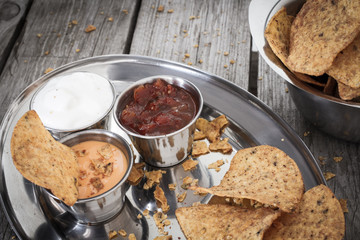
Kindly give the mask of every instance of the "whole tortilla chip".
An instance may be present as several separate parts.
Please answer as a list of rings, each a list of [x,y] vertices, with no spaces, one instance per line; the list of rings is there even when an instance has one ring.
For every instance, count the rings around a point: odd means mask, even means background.
[[[329,69],[338,53],[347,47],[356,37],[360,30],[360,23],[359,19],[360,5],[348,0],[308,0],[303,6],[292,23],[290,35],[290,41],[289,56],[285,64],[293,71],[307,74],[317,76],[324,74]]]
[[[360,88],[352,88],[340,82],[338,82],[338,90],[340,98],[344,100],[351,100],[355,98],[360,96]]]
[[[288,214],[284,213],[276,220],[271,228],[264,234],[264,239],[339,239],[343,239],[345,231],[345,224],[344,215],[340,204],[330,189],[322,184],[307,191],[304,195],[299,207],[299,212]]]
[[[360,33],[351,44],[337,55],[331,67],[327,70],[327,74],[331,76],[339,82],[348,86],[352,88],[360,88]]]
[[[72,149],[56,141],[45,128],[36,112],[32,110],[24,114],[17,123],[12,134],[11,145],[11,151],[14,164],[18,171],[28,180],[36,184],[49,190],[66,204],[72,206],[77,200],[78,196],[77,179],[79,175],[79,169],[76,155]]]
[[[286,61],[289,55],[290,35],[291,25],[294,19],[294,16],[287,15],[286,8],[282,7],[271,19],[267,25],[264,35],[270,46],[270,47],[274,53],[289,70],[291,71],[289,67],[287,66]],[[301,73],[294,72],[292,71],[296,78],[307,83],[323,87],[325,84],[319,82],[315,80],[309,76]]]
[[[182,230],[187,239],[262,239],[263,235],[265,231],[279,215],[279,211],[266,208],[252,209],[244,209],[236,206],[220,205],[198,205],[198,206],[178,208],[175,213]]]
[[[254,200],[260,203],[276,207],[285,212],[291,212],[295,211],[297,206],[300,201],[304,191],[304,183],[299,169],[296,163],[287,155],[279,149],[271,146],[264,145],[240,150],[239,150],[232,159],[229,170],[221,181],[220,185],[209,188],[193,187],[191,189],[209,193],[219,196],[237,198],[244,198]]]

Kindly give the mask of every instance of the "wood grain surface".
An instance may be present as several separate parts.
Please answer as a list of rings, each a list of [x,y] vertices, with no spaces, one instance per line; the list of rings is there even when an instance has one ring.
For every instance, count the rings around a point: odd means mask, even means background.
[[[126,0],[122,1],[112,0],[103,1],[99,0],[14,0],[8,1],[0,0],[0,107],[0,119],[2,119],[12,101],[30,84],[42,75],[47,68],[55,68],[70,62],[89,57],[107,54],[130,54],[156,57],[186,64],[222,77],[253,93],[286,121],[304,141],[317,160],[323,172],[331,172],[337,175],[327,182],[338,198],[347,199],[349,212],[345,213],[346,223],[346,239],[357,239],[360,233],[360,144],[341,141],[318,130],[306,120],[296,108],[287,90],[285,82],[255,53],[251,51],[252,45],[248,22],[248,7],[251,0],[221,0],[207,1],[185,0]],[[2,210],[0,209],[0,239],[17,239]],[[96,27],[95,31],[86,33],[85,29],[90,24]],[[342,161],[334,162],[333,157],[342,157]],[[11,5],[16,3],[19,9]],[[3,12],[5,7],[11,10]]]

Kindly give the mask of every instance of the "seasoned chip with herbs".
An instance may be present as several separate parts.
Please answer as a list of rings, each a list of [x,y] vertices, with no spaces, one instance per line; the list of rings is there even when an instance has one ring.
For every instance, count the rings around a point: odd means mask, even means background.
[[[274,220],[280,215],[280,211],[276,211],[268,208],[250,209],[244,209],[236,206],[220,205],[198,205],[191,207],[186,207],[178,208],[175,212],[176,217],[180,225],[183,232],[187,239],[262,239],[263,235],[267,228],[269,228]]]
[[[193,143],[192,156],[194,157],[198,157],[198,156],[206,154],[210,152],[206,142],[202,141],[196,141]]]
[[[304,185],[300,170],[294,160],[281,150],[271,146],[263,145],[239,150],[232,159],[229,169],[219,185],[210,188],[190,187],[194,190],[198,190],[220,196],[226,197],[251,199],[261,203],[276,207],[285,212],[291,212],[295,211],[297,206],[301,199],[304,191]]]
[[[217,151],[221,152],[225,154],[228,154],[232,152],[232,147],[228,142],[229,138],[225,138],[221,140],[220,141],[211,143],[209,146],[210,151]]]
[[[271,228],[264,234],[264,239],[292,239],[295,237],[298,239],[343,239],[345,231],[345,224],[344,215],[340,204],[330,189],[323,185],[318,185],[305,193],[299,205],[299,211],[296,213],[284,213],[276,220]]]
[[[78,185],[79,168],[75,152],[70,148],[56,141],[45,128],[36,112],[32,110],[25,113],[18,121],[14,129],[11,140],[11,152],[14,164],[17,169],[25,178],[34,183],[49,190],[66,204],[72,206],[77,201],[78,195]]]

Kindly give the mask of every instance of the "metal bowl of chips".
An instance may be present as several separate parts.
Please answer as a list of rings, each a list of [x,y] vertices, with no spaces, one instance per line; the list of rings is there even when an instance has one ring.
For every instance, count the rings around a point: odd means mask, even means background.
[[[297,74],[290,71],[273,52],[265,38],[264,33],[269,20],[284,6],[288,15],[295,16],[299,12],[305,1],[289,0],[271,0],[267,1],[257,0],[253,0],[249,7],[249,23],[252,36],[255,44],[260,54],[269,66],[279,75],[286,80],[289,91],[294,102],[305,118],[315,125],[319,129],[337,138],[349,141],[356,142],[360,142],[360,128],[359,124],[360,118],[360,103],[353,101],[355,100],[347,101],[339,98],[339,92],[338,88],[328,90],[328,85],[334,84],[334,80],[327,79],[318,81],[319,77],[313,78],[323,86],[314,86],[303,81]]]
[[[128,143],[121,136],[109,131],[101,129],[92,129],[78,132],[68,135],[59,141],[70,147],[85,141],[98,141],[111,144],[122,151],[127,162],[127,169],[125,170],[125,174],[117,184],[109,190],[99,195],[93,197],[78,199],[76,203],[72,206],[67,205],[61,201],[48,190],[43,188],[40,188],[41,195],[43,196],[47,206],[51,212],[56,212],[56,215],[69,213],[78,221],[84,223],[97,223],[105,221],[118,214],[124,206],[126,192],[129,186],[126,181],[130,173],[133,163],[133,153]],[[118,174],[115,170],[112,174]]]
[[[117,98],[114,108],[114,119],[118,126],[128,134],[135,147],[146,162],[151,165],[157,167],[169,167],[180,163],[186,159],[192,148],[193,138],[195,130],[195,123],[201,112],[203,107],[203,98],[201,93],[195,85],[189,81],[179,77],[164,75],[159,76],[153,76],[139,80],[123,91]],[[142,135],[131,130],[122,123],[119,119],[119,117],[126,106],[131,100],[136,88],[145,84],[149,84],[153,83],[158,79],[160,79],[171,85],[187,91],[193,98],[195,105],[195,113],[191,121],[183,127],[167,134],[157,135]]]

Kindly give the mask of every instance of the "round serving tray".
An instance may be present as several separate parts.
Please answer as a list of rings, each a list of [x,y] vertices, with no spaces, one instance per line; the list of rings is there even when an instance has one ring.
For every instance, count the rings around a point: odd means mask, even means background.
[[[18,237],[24,239],[107,239],[109,231],[124,229],[128,234],[134,233],[138,239],[152,239],[160,235],[152,217],[157,208],[152,189],[148,190],[143,190],[144,179],[139,185],[130,187],[127,192],[126,204],[123,209],[118,215],[106,222],[94,225],[88,225],[79,223],[69,214],[48,204],[44,199],[36,186],[23,178],[13,165],[10,150],[10,141],[13,129],[17,121],[29,108],[29,102],[35,91],[52,77],[71,72],[80,71],[86,71],[99,74],[111,80],[114,85],[117,95],[133,82],[143,78],[155,75],[173,75],[188,79],[198,87],[204,96],[204,107],[201,116],[210,120],[222,114],[226,115],[231,122],[222,136],[229,138],[234,150],[230,155],[212,153],[198,157],[199,164],[194,171],[184,172],[181,164],[170,168],[166,168],[160,185],[164,191],[171,209],[167,214],[171,224],[164,229],[175,239],[185,239],[175,217],[176,208],[184,206],[190,206],[195,202],[207,203],[211,196],[204,196],[194,195],[189,189],[184,202],[178,203],[176,195],[187,191],[181,188],[182,180],[186,175],[199,180],[199,186],[208,187],[219,184],[229,166],[230,162],[237,150],[248,147],[265,144],[280,148],[296,161],[301,171],[307,189],[325,182],[318,165],[307,147],[286,122],[274,113],[263,103],[251,94],[232,83],[219,77],[182,64],[148,57],[125,55],[109,55],[85,59],[65,65],[40,78],[22,92],[9,108],[2,122],[0,136],[0,157],[1,169],[0,178],[1,204],[8,219]],[[224,158],[225,163],[219,172],[207,168],[208,164]],[[111,118],[106,128],[123,136],[129,141],[125,133],[117,127]],[[176,183],[176,190],[171,192],[168,188],[168,183]],[[142,212],[147,208],[150,212],[149,216],[143,216]],[[135,161],[140,161],[138,153]],[[147,165],[148,171],[153,169]]]

